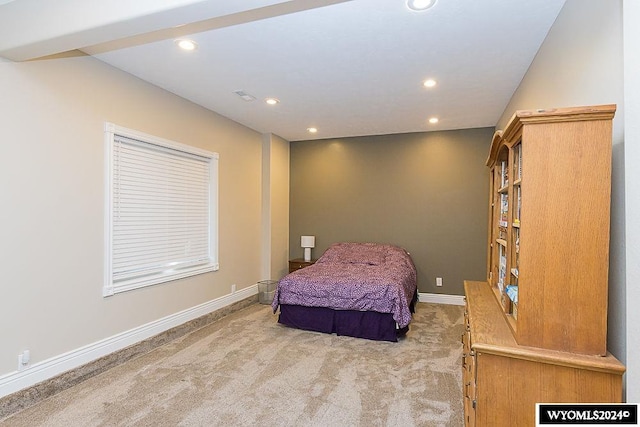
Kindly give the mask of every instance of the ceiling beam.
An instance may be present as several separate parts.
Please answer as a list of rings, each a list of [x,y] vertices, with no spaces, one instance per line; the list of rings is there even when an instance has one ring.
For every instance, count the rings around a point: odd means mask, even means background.
[[[196,33],[344,2],[349,0],[157,0],[57,0],[53,2],[43,2],[39,0],[16,0],[0,6],[0,56],[13,61],[24,61],[58,54],[79,49],[92,54]]]

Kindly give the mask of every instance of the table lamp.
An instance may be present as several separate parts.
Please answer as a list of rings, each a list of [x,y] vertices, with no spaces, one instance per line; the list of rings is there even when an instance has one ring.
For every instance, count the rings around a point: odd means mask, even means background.
[[[301,247],[304,248],[304,260],[306,261],[310,261],[311,259],[311,248],[315,248],[315,236],[301,236]]]

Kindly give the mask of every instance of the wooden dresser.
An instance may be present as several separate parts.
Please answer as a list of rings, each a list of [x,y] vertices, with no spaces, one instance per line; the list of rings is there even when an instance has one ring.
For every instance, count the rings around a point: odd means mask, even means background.
[[[612,125],[615,105],[600,106],[516,112],[504,130],[495,133],[487,162],[490,172],[490,183],[487,282],[465,282],[467,332],[463,336],[463,387],[466,425],[489,426],[535,426],[535,403],[621,403],[624,366],[606,351],[607,314]]]
[[[463,336],[463,389],[465,426],[514,426],[530,427],[535,425],[535,403],[583,403],[622,402],[622,376],[625,370],[624,366],[612,356],[586,355],[518,345],[487,282],[465,282],[466,308],[465,316],[466,330]]]

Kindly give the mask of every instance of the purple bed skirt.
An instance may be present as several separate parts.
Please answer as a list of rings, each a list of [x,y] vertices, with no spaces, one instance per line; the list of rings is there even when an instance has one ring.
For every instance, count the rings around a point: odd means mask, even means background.
[[[383,341],[397,342],[399,337],[404,335],[408,330],[408,326],[398,329],[391,313],[383,313],[367,311],[345,310],[337,310],[321,307],[309,307],[294,305],[280,304],[279,323],[295,328],[326,333],[335,333],[339,335]]]

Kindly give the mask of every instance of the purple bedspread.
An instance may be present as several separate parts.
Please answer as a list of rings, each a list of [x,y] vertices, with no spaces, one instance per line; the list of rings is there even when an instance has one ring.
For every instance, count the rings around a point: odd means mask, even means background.
[[[382,313],[391,313],[400,328],[407,326],[411,320],[410,304],[417,289],[417,276],[415,267],[408,253],[403,249],[393,245],[369,243],[336,243],[328,248],[322,256],[311,266],[292,272],[280,280],[274,296],[272,306],[275,314],[279,304],[298,305],[312,307],[323,307],[339,310],[375,311]]]

